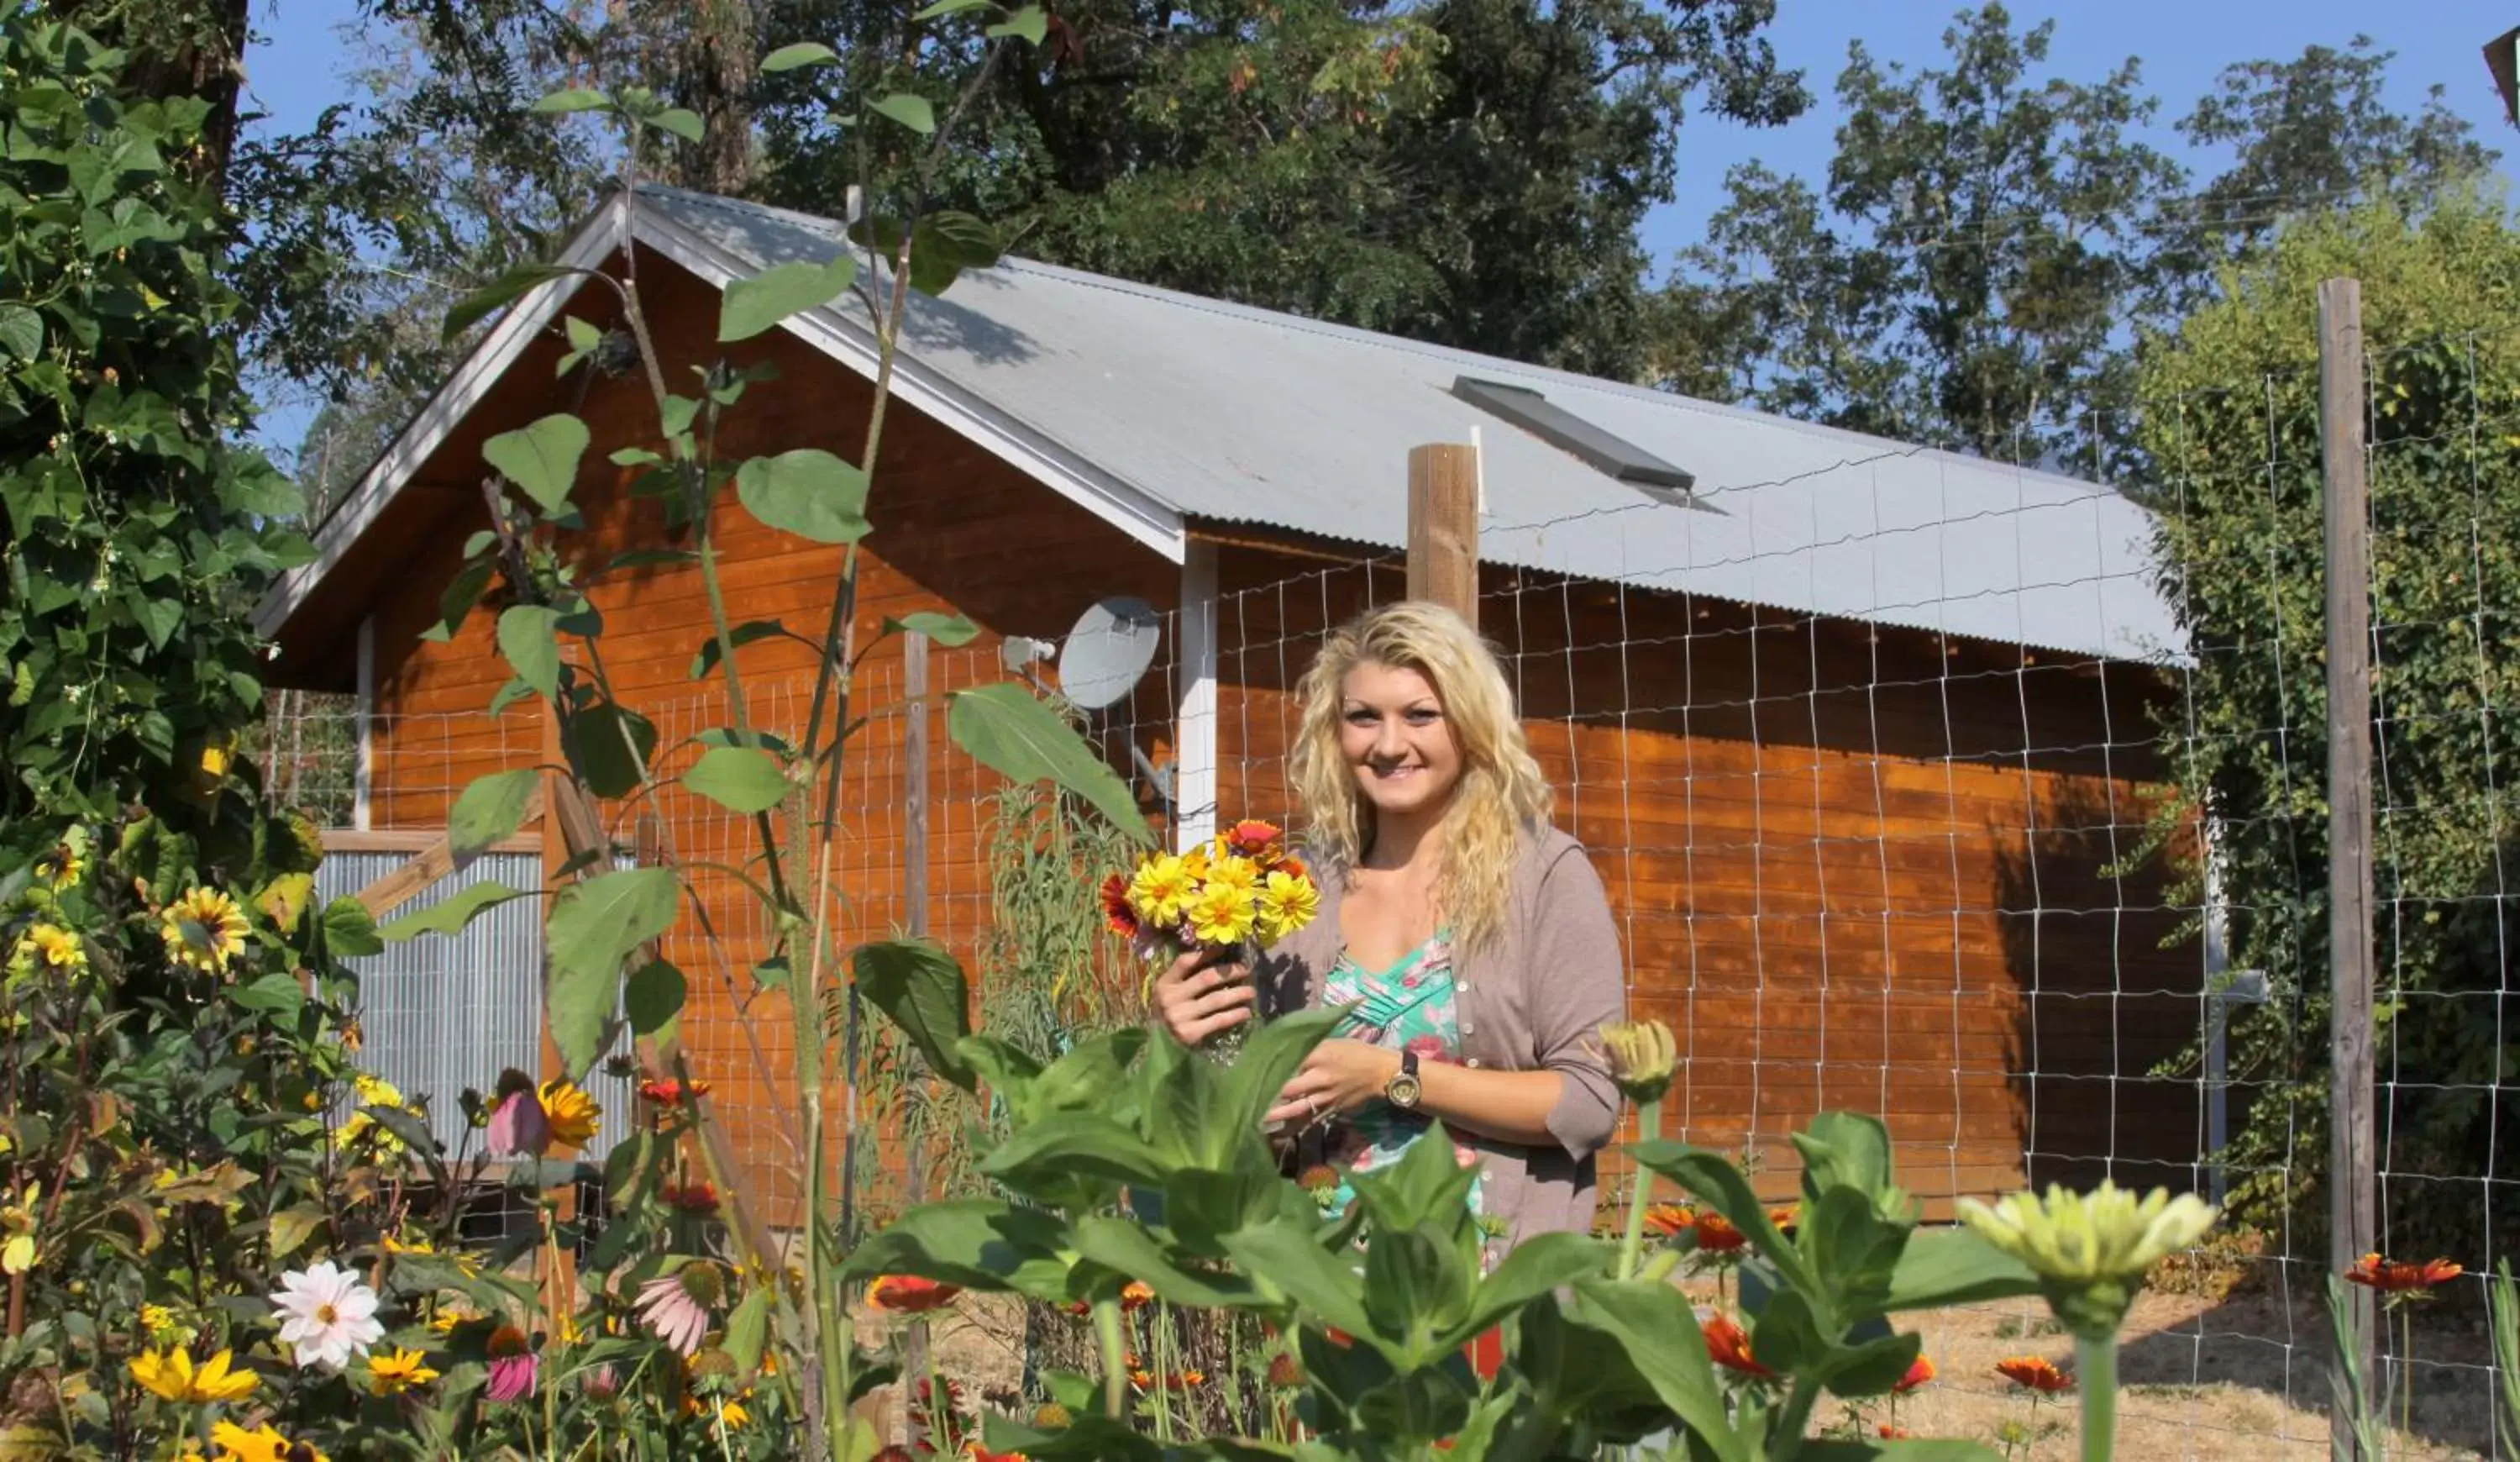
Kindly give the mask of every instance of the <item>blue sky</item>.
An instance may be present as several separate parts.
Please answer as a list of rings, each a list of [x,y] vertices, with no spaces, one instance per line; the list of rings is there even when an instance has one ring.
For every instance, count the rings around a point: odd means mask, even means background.
[[[2289,59],[2310,43],[2342,46],[2361,33],[2399,53],[2391,69],[2392,103],[2411,111],[2435,81],[2446,86],[2450,103],[2494,147],[2520,154],[2520,136],[2504,122],[2480,53],[2484,42],[2520,23],[2520,4],[2483,0],[2403,0],[2394,6],[2323,0],[2244,3],[2228,0],[2027,0],[2012,7],[2017,21],[2052,15],[2057,23],[2051,62],[2060,75],[2092,79],[2132,55],[2142,59],[2144,84],[2164,102],[2157,142],[2179,150],[2169,125],[2227,64],[2255,59]],[[1819,105],[1782,129],[1750,129],[1704,117],[1690,119],[1683,133],[1678,199],[1649,217],[1644,239],[1658,265],[1701,236],[1703,219],[1722,204],[1726,168],[1756,158],[1780,171],[1819,178],[1826,169],[1839,117],[1830,92],[1851,41],[1861,38],[1877,58],[1923,68],[1942,59],[1941,36],[1958,6],[1942,0],[1781,0],[1770,35],[1785,65],[1803,68]],[[261,39],[248,53],[248,88],[269,128],[298,130],[346,93],[339,27],[357,13],[353,0],[257,0],[253,13]],[[309,413],[300,406],[267,410],[260,434],[271,447],[294,448]]]

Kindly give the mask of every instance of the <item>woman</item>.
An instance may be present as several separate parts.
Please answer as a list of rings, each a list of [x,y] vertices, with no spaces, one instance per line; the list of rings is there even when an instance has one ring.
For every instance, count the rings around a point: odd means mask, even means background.
[[[1331,1162],[1349,1171],[1388,1165],[1437,1120],[1484,1173],[1473,1198],[1490,1229],[1511,1244],[1538,1232],[1590,1230],[1596,1202],[1595,1153],[1612,1138],[1620,1103],[1596,1032],[1624,1015],[1624,977],[1617,937],[1599,879],[1579,845],[1551,823],[1552,791],[1526,746],[1501,665],[1461,617],[1433,603],[1400,602],[1370,611],[1330,634],[1299,687],[1300,722],[1289,761],[1293,791],[1308,819],[1322,903],[1316,920],[1264,955],[1248,981],[1239,967],[1200,969],[1195,953],[1173,963],[1154,982],[1155,1010],[1172,1036],[1191,1045],[1251,1018],[1324,1004],[1357,1007],[1338,1036],[1325,1041],[1284,1088],[1269,1120],[1329,1132]]]

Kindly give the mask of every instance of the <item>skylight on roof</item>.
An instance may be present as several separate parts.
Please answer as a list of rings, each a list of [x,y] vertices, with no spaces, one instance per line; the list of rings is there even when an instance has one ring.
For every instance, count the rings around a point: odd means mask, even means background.
[[[1572,455],[1613,479],[1636,486],[1663,500],[1686,503],[1694,480],[1691,474],[1550,401],[1542,392],[1526,388],[1463,376],[1455,381],[1451,393]]]

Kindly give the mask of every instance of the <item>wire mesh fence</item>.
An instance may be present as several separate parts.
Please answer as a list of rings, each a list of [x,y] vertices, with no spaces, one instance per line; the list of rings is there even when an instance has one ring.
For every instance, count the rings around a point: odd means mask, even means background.
[[[2328,1446],[2328,872],[2318,375],[2307,368],[2202,383],[2144,403],[2142,477],[2109,484],[1847,437],[1814,462],[1579,518],[1483,521],[1479,624],[1501,653],[1564,825],[1591,850],[1623,934],[1634,1013],[1669,1022],[1688,1059],[1665,1115],[1671,1134],[1744,1156],[1773,1197],[1790,1196],[1796,1162],[1786,1134],[1823,1109],[1881,1113],[1927,1216],[2029,1183],[2165,1185],[2228,1201],[2226,1235],[2169,1266],[2130,1321],[2124,1444],[2181,1457],[2312,1454]],[[2494,1388],[2481,1275],[2514,1232],[2509,1101],[2511,674],[2520,673],[2520,450],[2502,396],[2512,341],[2458,340],[2387,348],[2367,362],[2375,743],[2377,1248],[2467,1266],[2429,1309],[2395,1311],[2377,1342],[2406,1455],[2490,1449]],[[1131,981],[1101,952],[1066,951],[1062,970],[1009,944],[1013,865],[1067,856],[1025,823],[1008,838],[1003,785],[949,747],[942,698],[1012,677],[1055,685],[1063,660],[995,636],[965,647],[871,657],[858,673],[830,877],[844,902],[840,941],[932,935],[989,982]],[[1330,625],[1406,591],[1402,558],[1220,542],[1211,599],[1144,610],[1161,650],[1144,676],[1075,714],[1170,838],[1240,816],[1287,818],[1296,683]],[[716,1084],[739,1155],[777,1211],[800,1202],[783,971],[760,901],[757,829],[671,784],[721,713],[712,698],[652,702],[663,786],[614,837],[690,871],[696,907],[666,950],[693,980],[684,1034],[698,1074]],[[1938,1387],[1904,1403],[1903,1426],[1984,1436],[2043,1456],[2066,1443],[2003,1389],[1995,1359],[2069,1349],[2033,1303],[1930,1319]],[[477,771],[538,759],[535,732],[378,719],[368,803],[378,818],[428,820]],[[915,1193],[897,1055],[843,1008],[832,1012],[861,1072],[850,1193],[872,1220]],[[794,741],[812,714],[807,681],[753,687],[753,724]]]

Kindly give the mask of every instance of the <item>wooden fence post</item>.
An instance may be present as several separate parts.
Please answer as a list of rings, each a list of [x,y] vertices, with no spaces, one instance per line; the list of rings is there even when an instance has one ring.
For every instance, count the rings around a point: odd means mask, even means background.
[[[1430,443],[1412,448],[1409,457],[1407,597],[1433,601],[1457,610],[1475,629],[1477,622],[1477,500],[1478,449],[1458,443]]]
[[[2374,1128],[2370,617],[2363,341],[2359,281],[2339,277],[2320,282],[2318,297],[2324,528],[2331,950],[2331,1136],[2329,1160],[2331,1271],[2341,1274],[2374,1246],[2377,1208]],[[2348,1329],[2364,1376],[2374,1381],[2375,1307],[2370,1290],[2347,1284]],[[2352,1422],[2341,1404],[2331,1409],[2331,1454],[2351,1459],[2357,1451]]]

